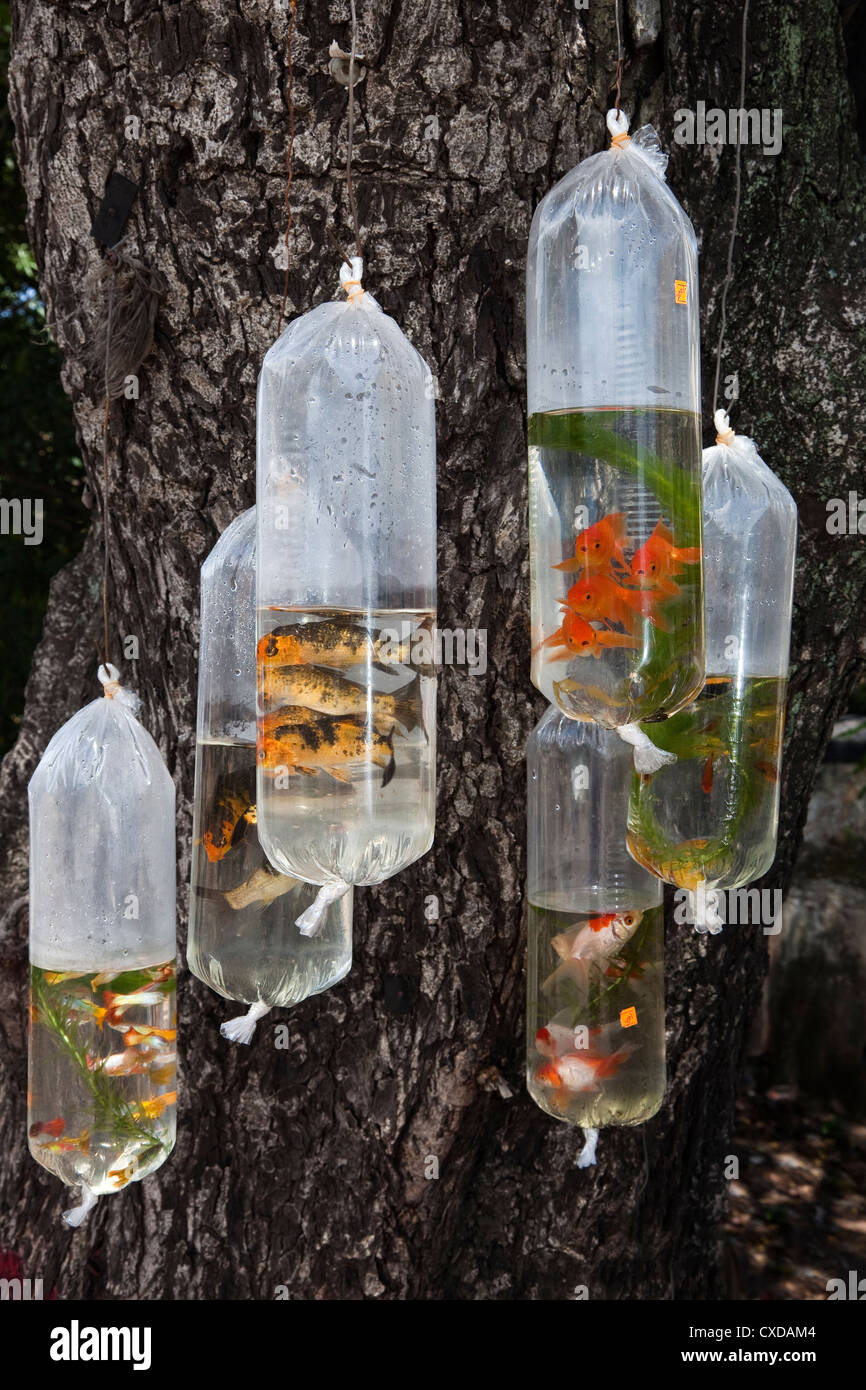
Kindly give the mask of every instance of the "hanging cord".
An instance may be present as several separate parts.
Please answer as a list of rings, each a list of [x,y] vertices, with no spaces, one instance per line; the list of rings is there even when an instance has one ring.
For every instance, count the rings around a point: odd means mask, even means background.
[[[357,20],[355,0],[350,0],[352,29],[351,49],[349,60],[348,107],[347,151],[346,178],[347,194],[353,225],[355,244],[355,254],[358,259],[364,257],[360,239],[359,223],[352,176],[355,106],[354,90],[355,84],[355,63],[357,51]]]
[[[286,102],[289,118],[289,137],[286,155],[286,180],[284,204],[285,208],[285,272],[283,293],[279,317],[277,335],[281,332],[288,299],[290,264],[290,238],[293,221],[290,199],[293,174],[293,149],[295,137],[295,111],[293,95],[294,80],[292,47],[296,15],[296,0],[290,0],[290,8],[288,22],[286,43],[287,83]]]
[[[104,548],[103,569],[103,661],[109,663],[108,587],[109,581],[109,460],[110,378],[110,357],[115,281],[113,274],[109,279],[108,294],[108,308],[105,338],[104,382],[105,394],[102,440],[103,466],[103,544]]]
[[[731,232],[728,250],[726,272],[722,293],[720,313],[720,327],[717,347],[713,397],[713,407],[714,413],[717,407],[721,362],[726,325],[726,307],[728,292],[733,279],[733,261],[741,197],[741,157],[742,147],[739,139],[736,146],[735,163],[735,193]],[[741,70],[739,110],[743,112],[745,104],[747,29],[749,0],[744,0],[741,39]]]
[[[615,81],[616,92],[615,109],[617,120],[620,116],[621,83],[623,67],[623,55],[620,19],[620,0],[615,0],[615,14],[617,45],[617,59]]]

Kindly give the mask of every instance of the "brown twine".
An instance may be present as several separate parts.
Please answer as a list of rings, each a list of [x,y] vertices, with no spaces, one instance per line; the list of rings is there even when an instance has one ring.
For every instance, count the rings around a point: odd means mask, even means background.
[[[294,82],[292,44],[296,15],[296,0],[291,0],[286,42],[286,57],[288,77],[286,99],[289,117],[289,139],[286,154],[286,181],[284,202],[285,210],[285,273],[283,293],[278,323],[278,337],[281,331],[288,299],[290,263],[290,236],[293,223],[290,196],[293,174],[293,149],[295,137],[295,112],[293,94]]]

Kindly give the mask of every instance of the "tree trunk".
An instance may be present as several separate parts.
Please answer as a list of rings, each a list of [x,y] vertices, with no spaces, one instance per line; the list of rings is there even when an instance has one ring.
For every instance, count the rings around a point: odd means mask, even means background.
[[[33,246],[84,453],[95,523],[82,555],[55,579],[18,741],[2,766],[3,916],[0,1011],[7,1063],[0,1099],[4,1244],[63,1298],[272,1298],[279,1284],[294,1298],[569,1298],[583,1284],[592,1298],[714,1298],[724,1292],[717,1249],[737,1083],[767,956],[761,931],[743,926],[706,941],[671,923],[667,943],[668,1093],[662,1112],[642,1130],[604,1130],[596,1169],[575,1168],[580,1134],[543,1116],[523,1088],[525,739],[544,706],[528,681],[528,556],[525,476],[524,265],[531,212],[549,186],[603,144],[616,55],[613,4],[369,0],[359,6],[367,76],[358,89],[356,171],[368,284],[438,375],[440,625],[487,628],[490,664],[484,678],[446,667],[439,686],[439,812],[435,850],[399,877],[356,894],[356,965],[345,984],[286,1013],[292,1045],[277,1051],[267,1025],[247,1052],[219,1038],[227,1004],[184,971],[180,989],[182,1089],[178,1147],[158,1175],[101,1204],[76,1235],[59,1223],[62,1189],[29,1158],[25,1144],[27,781],[52,732],[99,689],[102,399],[83,369],[82,287],[98,256],[89,227],[112,169],[140,184],[127,241],[165,280],[154,351],[141,369],[141,398],[116,404],[111,423],[111,654],[134,633],[140,657],[121,668],[177,781],[181,954],[191,822],[199,567],[227,522],[253,500],[255,384],[263,354],[275,336],[282,288],[287,90],[285,2],[14,0],[13,108]],[[802,517],[780,852],[770,885],[787,881],[823,743],[860,665],[865,553],[858,537],[827,535],[824,504],[858,486],[854,441],[864,437],[864,344],[851,307],[863,292],[863,174],[837,10],[833,1],[753,0],[746,105],[784,111],[785,141],[778,158],[743,149],[743,200],[723,374],[738,373],[742,398],[733,418],[793,491]],[[734,181],[734,147],[678,146],[671,139],[678,108],[738,104],[741,4],[664,0],[658,33],[650,0],[623,0],[626,66],[622,100],[634,127],[651,120],[672,156],[667,178],[695,223],[702,253],[705,443]],[[350,242],[344,179],[347,92],[327,74],[328,43],[349,44],[348,10],[299,0],[294,51],[296,113],[290,314],[333,296],[339,264],[324,228]],[[439,921],[425,919],[427,895],[438,897]]]

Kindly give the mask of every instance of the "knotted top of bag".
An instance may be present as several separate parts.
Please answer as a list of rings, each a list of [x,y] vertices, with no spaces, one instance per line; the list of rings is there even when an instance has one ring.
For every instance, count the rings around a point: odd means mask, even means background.
[[[727,412],[722,409],[717,409],[714,415],[714,423],[716,430],[715,445],[710,447],[719,447],[729,449],[744,457],[763,465],[754,440],[747,436],[736,434],[730,424]],[[712,450],[708,449],[704,451],[705,463]]]
[[[660,179],[664,180],[668,157],[662,149],[657,133],[651,125],[642,126],[633,136],[629,134],[630,119],[621,109],[619,113],[614,109],[607,111],[606,121],[608,130],[611,135],[611,148],[622,153],[637,157],[647,164]]]

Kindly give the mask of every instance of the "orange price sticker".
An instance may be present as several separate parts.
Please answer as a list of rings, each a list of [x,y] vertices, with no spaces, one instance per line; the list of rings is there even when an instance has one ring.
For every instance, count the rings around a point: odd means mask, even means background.
[[[620,1012],[620,1022],[623,1029],[637,1025],[637,1012],[635,1006],[624,1009]]]
[[[678,304],[687,304],[687,282],[683,280],[675,280],[675,302]]]

